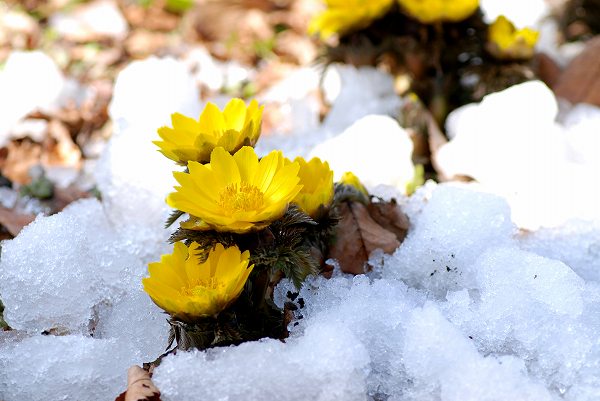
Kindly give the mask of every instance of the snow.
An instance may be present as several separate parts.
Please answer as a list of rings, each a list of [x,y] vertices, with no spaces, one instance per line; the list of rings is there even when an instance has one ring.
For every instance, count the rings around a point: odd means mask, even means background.
[[[388,116],[374,115],[369,115],[358,120],[340,134],[316,146],[310,153],[309,157],[318,157],[322,160],[327,160],[334,173],[334,179],[338,181],[345,172],[352,171],[366,186],[374,186],[378,184],[384,184],[396,187],[404,192],[407,185],[414,179],[414,166],[412,162],[413,143],[406,130],[399,126],[397,121]],[[364,134],[369,131],[369,135]]]
[[[70,12],[59,12],[52,15],[49,20],[50,26],[55,30],[58,35],[68,37],[72,39],[85,41],[97,37],[107,37],[116,40],[123,40],[129,31],[127,22],[121,13],[116,2],[108,0],[101,0],[85,5],[81,6]]]
[[[512,209],[512,219],[521,228],[536,230],[541,227],[559,227],[571,219],[600,220],[600,192],[593,190],[594,183],[600,182],[600,139],[597,134],[600,117],[600,108],[589,105],[579,105],[559,114],[559,105],[551,90],[538,80],[511,87],[503,91],[486,96],[481,103],[462,107],[452,112],[446,127],[452,140],[438,151],[437,161],[446,176],[463,175],[472,177],[492,191],[507,199]]]
[[[332,105],[331,109],[325,119],[324,125],[338,133],[362,117],[372,114],[383,114],[394,116],[399,112],[402,102],[395,92],[392,76],[372,67],[361,67],[357,68],[345,65],[333,65],[328,68],[323,79],[324,96]]]
[[[156,370],[154,381],[161,390],[161,397],[166,401],[190,399],[312,399],[325,401],[330,400],[360,400],[365,398],[364,386],[369,359],[366,351],[357,338],[345,327],[331,323],[310,328],[305,335],[285,343],[270,339],[229,348],[216,349],[205,353],[196,352],[184,353],[168,359]]]
[[[0,286],[3,302],[13,306],[5,311],[5,317],[15,328],[39,332],[54,327],[64,327],[77,332],[85,332],[92,317],[94,305],[118,296],[125,281],[130,285],[133,279],[132,268],[137,268],[139,276],[143,269],[139,262],[122,256],[124,245],[113,234],[99,202],[95,200],[84,200],[68,206],[60,215],[37,218],[35,222],[25,228],[17,238],[2,245],[2,279]],[[120,257],[120,263],[113,263]]]
[[[12,51],[9,56],[0,74],[0,108],[2,112],[0,120],[0,146],[4,146],[10,139],[9,135],[12,127],[28,114],[38,109],[43,110],[53,107],[59,99],[61,93],[65,86],[65,80],[60,70],[53,60],[41,51],[24,52],[20,51]]]
[[[427,184],[407,199],[398,188],[377,185],[388,181],[388,169],[367,176],[374,193],[397,197],[412,221],[407,238],[393,255],[372,254],[373,272],[355,277],[336,271],[331,279],[310,278],[297,296],[304,301],[290,327],[291,335],[285,342],[270,339],[202,352],[183,352],[165,358],[152,377],[165,400],[218,399],[457,401],[551,400],[592,401],[600,397],[600,265],[600,219],[584,206],[596,201],[598,109],[587,105],[560,110],[551,92],[540,83],[530,83],[490,96],[448,124],[455,137],[446,148],[463,146],[473,152],[446,152],[445,165],[478,178],[481,184]],[[161,156],[150,143],[158,126],[169,123],[169,115],[176,110],[195,116],[200,110],[195,77],[178,60],[153,58],[131,64],[119,76],[110,112],[116,129],[100,160],[96,176],[103,198],[78,201],[52,217],[40,216],[15,239],[3,242],[0,257],[0,291],[8,324],[17,330],[0,334],[0,399],[5,401],[61,399],[112,400],[124,389],[127,366],[152,361],[165,350],[168,332],[166,317],[140,289],[147,263],[168,252],[164,197],[173,184],[170,172],[178,167]],[[292,133],[262,138],[261,151],[282,145],[288,156],[308,155],[316,145],[332,137],[335,142],[354,132],[349,144],[366,150],[377,143],[377,134],[389,138],[384,150],[352,160],[351,171],[381,161],[402,169],[410,154],[399,154],[404,131],[388,117],[402,101],[394,95],[390,76],[369,69],[340,68],[339,90],[328,89],[333,109],[327,120],[309,135],[300,124]],[[293,284],[283,280],[276,288],[275,300],[281,307]],[[272,92],[273,102],[286,103],[286,91]],[[340,147],[325,157],[342,162]],[[305,83],[313,82],[310,72],[304,72]],[[301,103],[303,94],[287,93]],[[550,201],[563,208],[542,207]]]
[[[188,52],[184,57],[184,62],[193,73],[194,78],[197,82],[211,91],[217,91],[221,89],[230,89],[240,85],[245,81],[253,79],[254,73],[250,68],[246,67],[235,61],[229,61],[225,62],[214,59],[205,47],[197,46]]]
[[[526,370],[524,362],[518,358],[508,355],[496,357],[492,356],[482,356],[468,337],[449,322],[432,302],[428,302],[423,308],[413,310],[408,319],[404,347],[404,361],[407,372],[414,384],[409,390],[406,399],[413,400],[438,399],[445,401],[518,400],[538,400],[543,401],[556,399],[539,382],[524,375]],[[439,395],[432,397],[431,393]]]
[[[587,281],[594,281],[600,283],[600,222],[576,220],[571,220],[559,228],[543,229],[524,234],[520,241],[520,245],[523,249],[528,250],[543,256],[562,261],[581,277]]]
[[[322,88],[325,99],[331,104],[331,109],[320,126],[315,127],[319,109],[315,105],[314,92],[320,87],[314,70],[299,71],[272,87],[264,98],[268,101],[274,101],[287,104],[288,119],[293,125],[260,140],[256,148],[258,153],[265,154],[274,149],[280,149],[289,157],[301,156],[307,158],[312,149],[324,141],[342,134],[359,119],[371,115],[386,115],[392,117],[396,116],[402,104],[400,97],[394,92],[393,79],[390,75],[371,67],[357,67],[335,64],[328,67],[323,78]]]
[[[170,115],[175,112],[195,116],[200,113],[199,95],[194,79],[184,63],[171,58],[162,58],[151,57],[145,60],[132,62],[119,74],[115,82],[113,97],[109,107],[109,114],[112,120],[118,124],[117,133],[130,125],[142,126],[148,129],[148,135],[155,135],[156,127],[170,124]]]
[[[40,336],[30,337],[4,348],[0,354],[0,395],[7,401],[15,400],[44,401],[51,399],[89,401],[110,400],[115,398],[126,385],[126,375],[122,375],[131,363],[125,359],[116,340],[101,340],[75,335],[59,337],[49,336]]]
[[[118,76],[109,110],[110,117],[117,125],[114,132],[95,169],[94,175],[100,191],[107,216],[113,225],[142,255],[143,262],[150,262],[162,252],[167,252],[165,241],[170,232],[161,229],[170,211],[164,200],[175,184],[172,172],[180,168],[160,153],[152,141],[159,139],[156,133],[157,128],[164,125],[170,126],[170,115],[176,111],[187,115],[198,116],[201,110],[198,93],[193,78],[183,63],[171,58],[160,59],[152,57],[146,60],[131,63]],[[149,87],[147,82],[152,81],[157,83]]]
[[[510,209],[503,199],[490,194],[476,192],[468,187],[455,187],[447,185],[437,187],[433,192],[426,206],[417,219],[413,218],[411,230],[399,249],[390,257],[388,262],[394,265],[394,269],[384,269],[383,277],[400,279],[413,287],[426,289],[432,295],[442,298],[446,292],[464,288],[471,289],[476,288],[474,263],[479,255],[491,247],[511,243],[511,236],[516,230],[510,219]]]
[[[484,15],[484,20],[488,23],[493,23],[499,15],[503,15],[513,22],[519,29],[527,26],[532,27],[536,27],[541,21],[545,17],[549,14],[550,8],[547,1],[543,0],[528,0],[525,4],[520,0],[505,0],[501,1],[495,0],[480,0],[480,7]]]

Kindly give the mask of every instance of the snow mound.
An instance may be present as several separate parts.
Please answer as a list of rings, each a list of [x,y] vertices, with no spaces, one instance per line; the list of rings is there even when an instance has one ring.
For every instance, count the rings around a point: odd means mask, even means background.
[[[487,96],[478,105],[468,105],[453,111],[447,122],[447,130],[452,140],[441,148],[437,155],[437,161],[446,176],[462,175],[472,177],[490,190],[507,199],[512,209],[512,219],[519,227],[534,230],[543,227],[557,227],[572,219],[600,220],[600,192],[595,190],[592,184],[600,181],[600,140],[597,134],[600,117],[600,108],[580,105],[559,116],[558,103],[551,90],[542,83],[535,81],[521,84]]]
[[[89,401],[112,400],[126,387],[126,371],[130,363],[123,355],[116,340],[100,340],[74,335],[60,337],[48,336],[39,336],[27,338],[19,342],[8,343],[0,352],[0,395],[4,401],[29,401],[66,400]]]

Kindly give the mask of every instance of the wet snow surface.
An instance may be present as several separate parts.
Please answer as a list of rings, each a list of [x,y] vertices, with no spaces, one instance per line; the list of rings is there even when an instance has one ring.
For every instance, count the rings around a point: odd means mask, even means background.
[[[390,185],[402,187],[405,171],[378,172],[356,158],[354,171],[377,193],[397,196],[412,220],[408,237],[393,255],[372,254],[373,272],[355,277],[336,272],[332,279],[316,278],[309,280],[299,295],[305,303],[286,343],[270,340],[167,357],[153,375],[164,400],[400,400],[431,401],[600,400],[600,229],[598,189],[600,150],[599,128],[600,110],[586,105],[560,111],[552,93],[539,83],[531,83],[493,95],[449,121],[453,136],[444,159],[449,169],[479,178],[483,185],[428,184],[408,199]],[[163,199],[173,186],[172,165],[153,148],[156,127],[168,123],[170,113],[177,111],[195,115],[201,110],[191,74],[175,60],[152,59],[131,64],[119,77],[110,111],[116,130],[100,161],[96,176],[104,201],[82,200],[52,217],[39,217],[14,240],[3,242],[0,264],[0,293],[6,306],[5,319],[17,332],[0,333],[0,400],[110,400],[124,390],[127,366],[154,360],[166,346],[168,327],[165,316],[140,289],[147,263],[169,251],[162,223],[168,212]],[[381,128],[382,148],[381,159],[389,160],[389,166],[412,168],[406,132],[389,119],[371,114],[391,114],[402,101],[393,95],[390,78],[375,70],[337,67],[327,95],[334,102],[331,114],[322,126],[302,125],[294,134],[261,139],[260,152],[282,147],[290,157],[332,151],[319,143],[334,139],[337,159],[347,151],[355,155],[360,129],[367,138],[373,125]],[[317,121],[316,111],[306,96],[281,89],[265,101],[287,101],[281,93],[291,96],[291,113],[307,121]],[[501,147],[472,153],[474,133],[508,141]],[[276,302],[282,305],[291,284],[283,281],[276,290]],[[515,98],[540,100],[515,115]],[[318,82],[310,71],[304,71],[305,88]],[[69,336],[40,335],[47,329]],[[551,170],[546,151],[557,157]],[[519,193],[508,192],[515,179]]]

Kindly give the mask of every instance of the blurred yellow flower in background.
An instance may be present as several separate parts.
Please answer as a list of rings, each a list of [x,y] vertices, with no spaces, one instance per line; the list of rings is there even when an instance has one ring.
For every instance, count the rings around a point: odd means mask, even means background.
[[[220,231],[242,233],[263,228],[286,213],[288,205],[302,188],[298,175],[299,163],[286,164],[281,151],[273,151],[259,161],[253,148],[245,146],[233,155],[220,147],[213,150],[209,164],[204,165],[197,162],[188,162],[189,173],[181,172],[174,172],[174,176],[180,185],[175,187],[176,191],[167,197],[167,204],[173,208],[190,214],[191,219],[183,223],[181,227],[200,230],[213,229]]]
[[[368,198],[369,194],[367,190],[359,179],[354,173],[350,172],[345,172],[342,176],[340,180],[340,183],[353,187]]]
[[[310,35],[318,33],[322,39],[326,39],[335,34],[345,33],[353,29],[358,29],[366,27],[374,20],[384,15],[389,9],[393,3],[393,0],[325,0],[326,9],[312,19],[309,26],[309,31]]]
[[[298,163],[300,167],[299,171],[300,183],[303,186],[301,191],[296,196],[293,201],[307,214],[314,218],[318,217],[320,207],[329,207],[333,200],[334,193],[333,176],[333,172],[330,168],[328,162],[323,162],[318,158],[312,158],[308,163],[303,157],[298,157],[293,161]]]
[[[222,147],[227,151],[233,153],[245,145],[254,146],[260,135],[261,130],[262,114],[264,106],[259,107],[256,100],[251,101],[247,107],[243,100],[235,98],[230,100],[222,111],[214,104],[209,101],[198,120],[176,113],[171,116],[173,128],[162,127],[157,130],[162,141],[153,141],[164,155],[178,163],[184,165],[189,161],[195,161],[203,163],[208,162],[212,150],[216,147]]]
[[[427,24],[443,21],[456,22],[461,21],[472,15],[476,11],[479,6],[479,0],[398,0],[399,5],[407,14],[421,22]]]
[[[525,28],[517,30],[513,23],[504,16],[500,15],[496,20],[489,28],[488,35],[488,49],[492,55],[500,59],[527,59],[532,57],[534,53],[534,48],[539,36],[539,32],[529,28]]]
[[[241,252],[236,245],[225,249],[222,244],[217,244],[215,248],[209,252],[207,260],[202,263],[192,254],[199,244],[193,242],[188,248],[184,243],[179,242],[174,244],[174,250],[172,254],[162,255],[160,262],[150,263],[148,268],[150,277],[142,279],[144,289],[158,306],[176,319],[191,323],[198,318],[215,316],[232,304],[239,296],[254,266],[249,266],[249,251]]]

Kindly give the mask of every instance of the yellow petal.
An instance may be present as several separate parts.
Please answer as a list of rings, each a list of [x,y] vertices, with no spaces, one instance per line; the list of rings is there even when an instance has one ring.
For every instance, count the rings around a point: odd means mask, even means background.
[[[266,193],[276,173],[281,169],[282,159],[282,155],[280,151],[274,151],[276,150],[270,152],[267,156],[263,157],[258,164],[256,175],[254,177],[252,184],[256,186],[261,192]]]
[[[216,133],[220,136],[222,131],[224,131],[226,127],[223,115],[218,107],[214,103],[208,102],[200,117],[199,124],[200,131],[207,133]]]
[[[225,108],[223,112],[224,117],[226,126],[231,129],[235,130],[239,132],[243,129],[246,118],[247,110],[244,101],[238,98],[234,98],[229,101]]]
[[[257,171],[259,164],[258,157],[252,148],[248,146],[245,146],[235,153],[234,158],[235,161],[238,166],[240,175],[240,180],[244,182],[252,182],[253,178],[258,174],[261,174]]]
[[[240,174],[239,169],[232,155],[231,155],[222,148],[215,148],[211,154],[211,167],[216,181],[220,183],[222,187],[235,183],[240,183]]]

